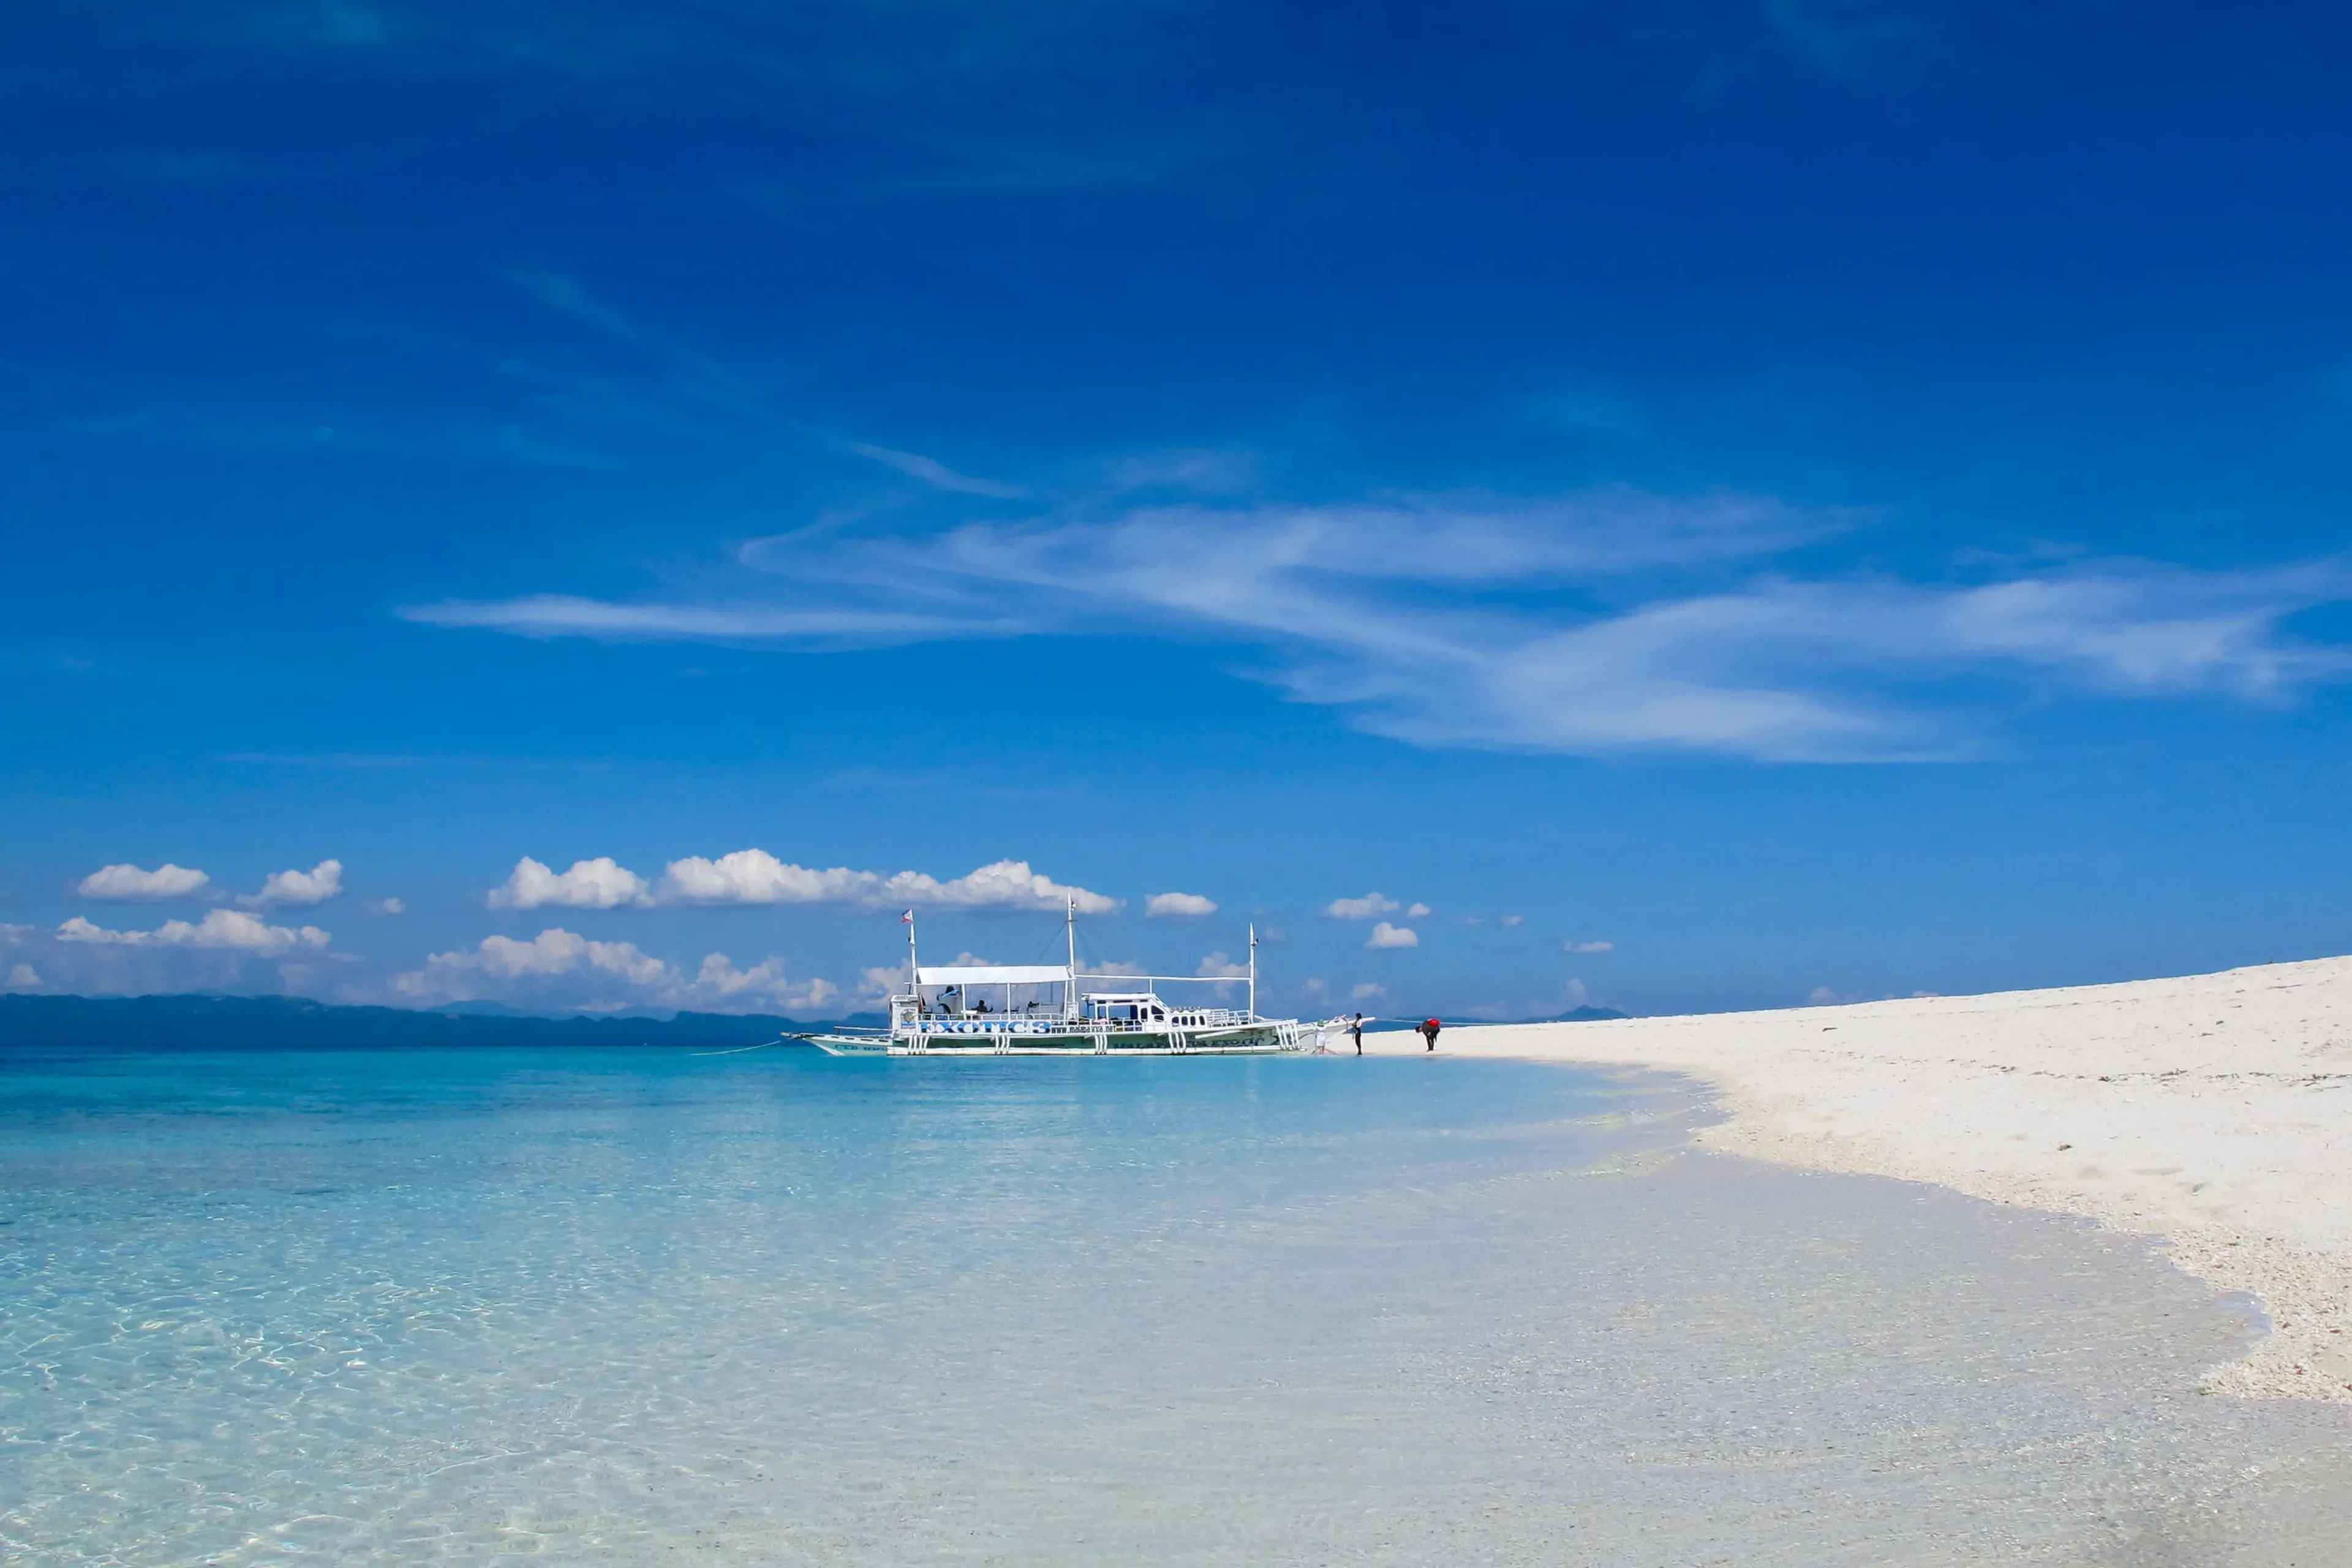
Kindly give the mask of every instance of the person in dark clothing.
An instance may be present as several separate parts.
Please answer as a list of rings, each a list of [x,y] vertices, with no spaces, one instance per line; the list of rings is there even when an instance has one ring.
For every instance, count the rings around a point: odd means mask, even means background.
[[[1418,1030],[1425,1038],[1427,1050],[1433,1053],[1442,1026],[1439,1019],[1433,1016],[1424,1021]]]
[[[1353,1016],[1349,1026],[1355,1047],[1355,1054],[1360,1056],[1362,1052],[1362,1040],[1364,1016],[1360,1012]]]

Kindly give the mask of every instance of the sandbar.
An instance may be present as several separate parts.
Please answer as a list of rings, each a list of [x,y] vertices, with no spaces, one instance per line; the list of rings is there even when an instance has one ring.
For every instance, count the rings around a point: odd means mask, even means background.
[[[2122,984],[1963,996],[1918,997],[1822,1007],[1558,1024],[1447,1026],[1439,1038],[1442,1055],[1518,1058],[1674,1072],[1707,1084],[1726,1119],[1696,1134],[1704,1148],[1791,1167],[1932,1183],[1992,1202],[2066,1213],[2163,1239],[2179,1267],[2222,1289],[2257,1298],[2273,1328],[2242,1359],[2211,1369],[2205,1386],[2221,1394],[2352,1400],[2352,956]],[[1381,1055],[1421,1051],[1417,1036],[1383,1033],[1365,1038]]]

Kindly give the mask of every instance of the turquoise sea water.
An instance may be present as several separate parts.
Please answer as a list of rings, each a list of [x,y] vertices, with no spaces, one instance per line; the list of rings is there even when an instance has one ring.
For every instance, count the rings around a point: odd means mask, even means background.
[[[716,1057],[673,1051],[0,1053],[0,1562],[32,1564],[451,1561],[1098,1563],[2334,1563],[2348,1433],[2338,1410],[2238,1405],[2193,1393],[2198,1370],[2244,1342],[2250,1318],[2129,1238],[1899,1184],[1785,1173],[1688,1151],[1695,1104],[1678,1086],[1513,1064],[1398,1059],[841,1061],[782,1048]]]

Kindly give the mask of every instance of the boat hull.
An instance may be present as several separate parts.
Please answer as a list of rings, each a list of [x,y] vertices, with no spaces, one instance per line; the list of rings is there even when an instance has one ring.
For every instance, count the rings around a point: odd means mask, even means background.
[[[1019,1031],[976,1028],[966,1031],[941,1029],[887,1037],[806,1036],[816,1047],[836,1056],[1045,1057],[1237,1055],[1288,1054],[1301,1049],[1298,1025],[1289,1021],[1265,1020],[1247,1024],[1185,1029],[1145,1028],[1098,1031],[1051,1029]]]

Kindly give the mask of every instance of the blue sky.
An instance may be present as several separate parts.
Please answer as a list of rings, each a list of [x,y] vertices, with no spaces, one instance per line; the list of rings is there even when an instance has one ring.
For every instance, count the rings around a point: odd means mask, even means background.
[[[1189,974],[1230,965],[1257,921],[1272,1004],[1520,1017],[1590,1000],[1643,1013],[2124,978],[2352,950],[2352,858],[2344,841],[2352,493],[2352,18],[2331,6],[1742,0],[1349,8],[1220,4],[173,4],[16,7],[0,74],[0,981],[12,990],[288,989],[329,999],[842,1011],[900,951],[897,910],[919,903],[928,947],[1017,963],[1055,946],[1059,900],[1084,892],[1091,956]]]

